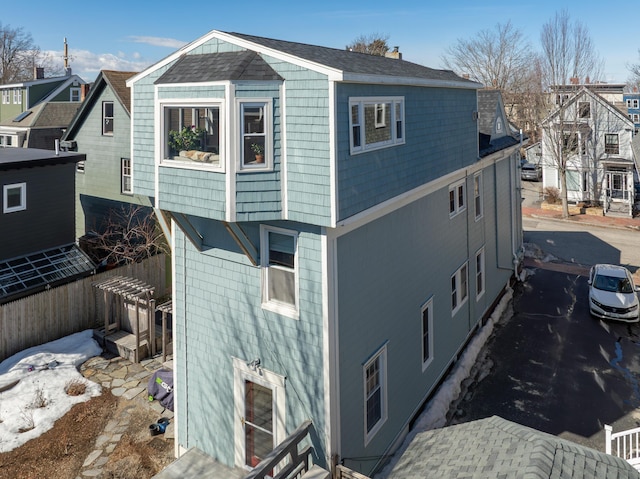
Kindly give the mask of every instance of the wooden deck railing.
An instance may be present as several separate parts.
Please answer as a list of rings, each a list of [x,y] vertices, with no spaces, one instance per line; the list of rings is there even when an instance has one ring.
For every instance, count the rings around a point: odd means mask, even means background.
[[[605,424],[605,452],[623,459],[630,463],[636,469],[640,470],[640,428],[636,428],[615,433],[612,432],[612,427]]]
[[[336,479],[370,479],[369,477],[341,465],[336,465]]]

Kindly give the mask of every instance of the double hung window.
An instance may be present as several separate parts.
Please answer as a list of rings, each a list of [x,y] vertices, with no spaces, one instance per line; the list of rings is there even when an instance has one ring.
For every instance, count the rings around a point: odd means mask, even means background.
[[[386,351],[386,344],[370,359],[363,365],[364,395],[365,412],[364,416],[365,432],[365,446],[382,426],[386,420],[387,416]]]
[[[261,258],[263,270],[263,306],[276,312],[289,316],[297,317],[298,311],[297,251],[297,233],[282,229],[263,226],[261,242]]]
[[[350,114],[349,118],[350,130],[350,150],[351,154],[397,145],[405,143],[404,112],[404,97],[382,97],[380,98],[352,98],[349,102]]]
[[[618,134],[605,134],[605,154],[619,154],[619,141]]]
[[[114,106],[113,102],[105,101],[102,105],[102,135],[109,136],[113,136]]]
[[[474,177],[474,205],[475,219],[477,220],[481,218],[483,214],[482,188],[482,178],[481,173],[477,173]]]
[[[272,168],[271,137],[273,129],[271,115],[271,104],[267,101],[255,101],[247,102],[241,101],[239,104],[241,136],[240,143],[240,153],[241,157],[240,166],[241,170]]]
[[[464,180],[463,180],[454,184],[449,187],[449,211],[450,217],[455,216],[460,213],[466,209],[466,189]]]
[[[431,299],[423,305],[421,313],[422,339],[422,370],[425,370],[433,359],[433,300]]]
[[[451,276],[451,297],[452,317],[457,312],[466,301],[468,296],[468,266],[466,262]]]
[[[579,118],[590,118],[590,102],[586,101],[587,102],[579,102],[578,104]]]
[[[484,294],[485,290],[485,258],[484,247],[476,253],[476,299],[478,299]]]
[[[13,103],[16,104],[21,104],[22,102],[22,90],[18,88],[14,89],[13,90]]]
[[[133,194],[132,177],[132,166],[131,159],[127,158],[121,158],[121,192],[124,194]]]

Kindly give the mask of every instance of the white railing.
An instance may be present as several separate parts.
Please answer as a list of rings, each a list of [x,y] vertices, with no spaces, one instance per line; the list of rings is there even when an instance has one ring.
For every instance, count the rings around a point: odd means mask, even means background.
[[[615,433],[612,432],[612,427],[605,424],[605,453],[616,456],[624,459],[637,469],[640,470],[640,427]]]

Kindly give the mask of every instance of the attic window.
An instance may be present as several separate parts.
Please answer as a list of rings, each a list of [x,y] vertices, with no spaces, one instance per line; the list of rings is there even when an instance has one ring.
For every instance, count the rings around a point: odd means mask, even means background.
[[[579,118],[590,118],[590,103],[588,102],[579,102],[579,107],[578,105],[579,111]]]
[[[496,121],[496,133],[502,133],[503,127],[502,121],[501,118],[497,118]]]

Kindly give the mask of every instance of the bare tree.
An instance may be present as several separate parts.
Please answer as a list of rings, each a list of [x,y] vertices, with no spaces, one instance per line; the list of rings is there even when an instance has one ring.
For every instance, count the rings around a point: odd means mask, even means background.
[[[138,205],[125,205],[118,209],[111,209],[103,228],[99,231],[93,231],[90,237],[88,248],[90,256],[96,261],[111,264],[129,264],[137,262],[160,253],[169,253],[170,249],[153,212],[148,209]]]
[[[34,45],[32,36],[21,28],[13,28],[9,25],[2,25],[0,22],[0,80],[1,84],[23,81],[33,78],[33,71],[35,66],[40,66],[40,61],[47,61],[38,47]]]
[[[553,95],[557,107],[553,120],[545,123],[543,151],[549,153],[546,157],[550,158],[559,175],[563,217],[569,217],[567,193],[567,165],[569,160],[579,156],[582,148],[579,143],[584,133],[579,130],[581,123],[578,119],[581,110],[566,100],[579,90],[581,83],[589,83],[590,78],[597,79],[602,70],[602,61],[597,54],[587,28],[578,21],[571,21],[569,14],[565,10],[555,14],[553,18],[543,25],[541,33],[542,61],[541,65],[542,79]]]
[[[629,70],[631,73],[631,77],[628,82],[630,86],[640,89],[640,63],[636,63],[638,64],[633,64],[629,66]],[[638,52],[640,57],[640,49]]]
[[[513,27],[510,21],[505,24],[497,24],[494,30],[482,30],[469,40],[458,39],[456,44],[446,49],[445,54],[442,58],[444,65],[448,68],[488,87],[508,91],[518,90],[522,82],[527,76],[532,57],[530,44],[525,39],[521,31]]]
[[[378,33],[374,33],[369,35],[361,35],[354,40],[352,44],[346,46],[347,50],[379,56],[384,56],[390,49],[387,42],[390,36],[386,35],[382,35]]]

